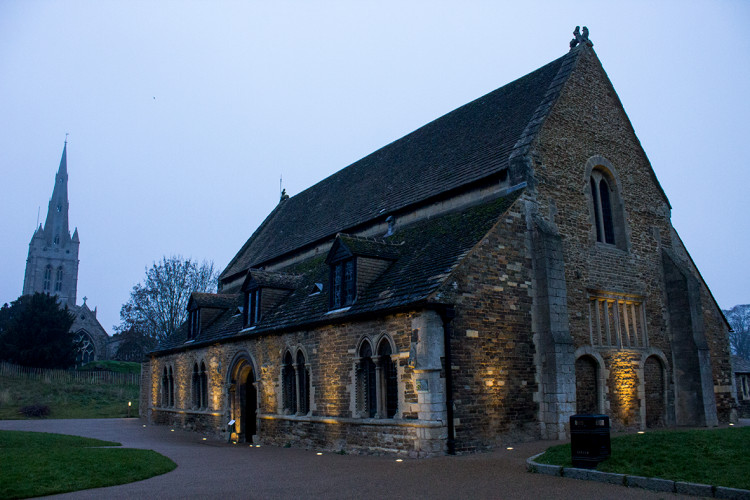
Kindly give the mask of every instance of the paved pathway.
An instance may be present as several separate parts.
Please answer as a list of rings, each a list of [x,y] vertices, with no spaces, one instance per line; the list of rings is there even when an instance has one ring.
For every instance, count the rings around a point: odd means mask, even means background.
[[[315,450],[263,446],[259,448],[203,440],[201,435],[160,426],[144,426],[144,421],[136,419],[94,419],[90,420],[38,420],[0,421],[0,429],[41,431],[78,435],[121,442],[124,447],[152,449],[173,459],[179,466],[172,472],[135,483],[59,495],[55,498],[104,498],[108,499],[159,498],[355,498],[359,500],[369,498],[508,498],[573,499],[682,498],[678,495],[659,493],[613,485],[527,473],[524,460],[555,443],[544,441],[519,444],[513,449],[453,457],[447,456],[429,459],[395,461],[395,457],[325,454],[318,456]]]

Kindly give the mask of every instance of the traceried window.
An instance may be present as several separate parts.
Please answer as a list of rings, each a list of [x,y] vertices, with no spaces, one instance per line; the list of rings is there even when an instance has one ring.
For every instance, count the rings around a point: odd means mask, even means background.
[[[616,245],[612,205],[613,192],[607,179],[600,170],[593,170],[590,180],[591,193],[593,204],[596,238],[600,242]]]
[[[75,337],[75,345],[77,346],[76,353],[76,364],[79,366],[95,360],[95,346],[90,336],[85,330],[80,330]]]
[[[331,309],[337,309],[351,305],[354,301],[356,294],[356,268],[354,259],[352,258],[331,264]]]
[[[589,317],[590,341],[593,346],[624,348],[641,348],[648,347],[648,335],[646,326],[645,315],[642,298],[617,294],[601,293],[589,295]]]
[[[61,266],[57,268],[56,274],[55,287],[55,291],[58,292],[62,290],[63,273],[63,269],[62,266]]]
[[[378,346],[377,353],[373,353],[371,344],[367,341],[363,342],[359,350],[359,355],[356,361],[356,377],[357,381],[356,394],[356,405],[359,415],[366,418],[394,418],[398,411],[398,386],[396,365],[392,358],[392,347],[387,338],[383,338]]]
[[[44,292],[48,292],[50,291],[51,283],[52,267],[49,265],[45,267],[44,275],[43,288]]]

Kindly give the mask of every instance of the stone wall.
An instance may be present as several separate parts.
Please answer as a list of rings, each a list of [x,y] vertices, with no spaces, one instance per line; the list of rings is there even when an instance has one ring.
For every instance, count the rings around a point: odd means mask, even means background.
[[[438,294],[441,300],[455,304],[456,315],[451,324],[451,343],[456,451],[460,452],[488,448],[507,442],[538,437],[537,403],[534,399],[538,384],[534,366],[535,353],[530,312],[533,300],[531,295],[532,265],[524,236],[526,228],[522,202],[516,202],[487,235],[464,259]]]
[[[720,421],[728,419],[730,375],[726,329],[717,306],[683,248],[677,249],[670,220],[670,207],[614,90],[592,50],[582,52],[575,69],[532,146],[531,160],[534,191],[532,195],[536,212],[561,234],[565,265],[569,330],[576,347],[591,345],[592,319],[588,308],[592,293],[605,292],[643,303],[647,343],[626,349],[615,346],[594,346],[602,355],[609,378],[604,398],[604,408],[610,411],[614,428],[639,428],[645,425],[645,391],[637,389],[643,385],[642,362],[647,351],[652,349],[665,359],[669,397],[666,403],[669,422],[674,422],[673,346],[670,340],[670,325],[662,257],[664,251],[683,252],[682,261],[699,287],[698,299],[693,299],[690,307],[680,309],[688,315],[699,309],[700,330],[705,334],[709,350],[706,359],[711,380],[708,392],[716,391],[716,403]],[[589,180],[592,170],[603,167],[613,188],[613,215],[617,245],[597,242]]]

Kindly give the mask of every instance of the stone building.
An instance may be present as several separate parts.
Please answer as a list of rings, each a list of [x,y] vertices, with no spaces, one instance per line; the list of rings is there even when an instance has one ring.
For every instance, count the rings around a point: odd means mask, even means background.
[[[108,358],[108,348],[109,336],[96,318],[96,309],[92,312],[85,303],[81,306],[76,305],[80,241],[77,227],[71,236],[69,229],[68,175],[67,170],[67,140],[64,146],[44,226],[40,224],[30,241],[22,295],[29,295],[39,292],[56,296],[60,304],[66,306],[75,317],[71,330],[75,332],[80,344],[78,362],[85,362]]]
[[[737,406],[737,413],[739,418],[750,418],[750,361],[737,356],[732,356],[731,360],[733,369]]]
[[[673,425],[710,426],[729,419],[733,397],[726,321],[670,221],[671,206],[584,29],[568,53],[533,72],[451,112],[358,161],[291,198],[284,196],[220,275],[219,294],[193,294],[187,322],[175,337],[159,346],[142,369],[142,410],[152,422],[180,426],[238,440],[352,451],[395,452],[418,456],[479,450],[522,439],[566,437],[569,417],[577,412],[608,413],[615,429],[638,429]]]

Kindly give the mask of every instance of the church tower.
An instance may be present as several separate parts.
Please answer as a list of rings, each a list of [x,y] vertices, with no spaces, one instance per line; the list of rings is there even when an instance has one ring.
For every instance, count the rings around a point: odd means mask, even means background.
[[[56,295],[61,304],[66,304],[70,307],[76,305],[79,243],[79,236],[76,228],[71,238],[68,222],[68,212],[69,208],[67,188],[68,182],[66,150],[68,145],[66,140],[64,147],[44,225],[39,225],[30,241],[22,295],[40,292]]]

